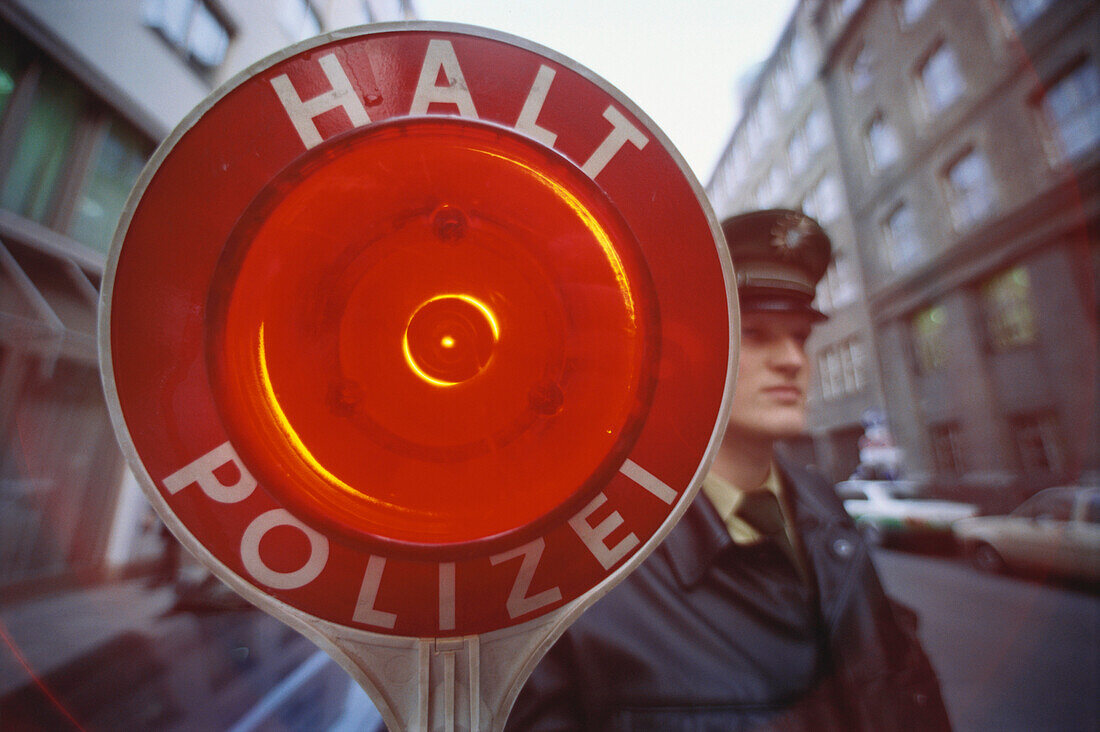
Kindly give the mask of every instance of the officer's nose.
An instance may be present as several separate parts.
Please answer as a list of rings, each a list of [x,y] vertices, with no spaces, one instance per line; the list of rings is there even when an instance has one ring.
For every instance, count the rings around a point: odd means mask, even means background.
[[[808,360],[803,343],[800,339],[793,336],[786,336],[777,340],[772,354],[771,363],[774,368],[789,374],[796,374],[808,366]]]

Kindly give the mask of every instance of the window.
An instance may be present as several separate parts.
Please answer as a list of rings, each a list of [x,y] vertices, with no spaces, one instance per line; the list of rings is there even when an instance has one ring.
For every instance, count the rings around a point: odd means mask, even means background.
[[[959,475],[964,470],[963,452],[961,448],[961,435],[958,425],[954,423],[948,423],[931,427],[930,432],[934,462],[938,470],[953,475]]]
[[[0,205],[29,219],[48,224],[55,192],[63,181],[62,177],[81,111],[86,102],[86,96],[76,83],[55,69],[48,69],[39,77],[35,97],[18,140],[0,194]]]
[[[1006,0],[1006,4],[1011,15],[1019,27],[1024,27],[1028,25],[1040,15],[1052,4],[1052,0]]]
[[[931,5],[934,0],[901,0],[900,5],[900,16],[904,25],[910,25],[918,21],[925,13]]]
[[[788,146],[787,154],[792,175],[797,175],[805,170],[809,162],[809,151],[806,136],[805,126],[803,125],[793,133]]]
[[[918,71],[924,100],[930,113],[941,112],[955,102],[965,92],[965,83],[959,69],[955,53],[945,44],[941,44],[932,51]]]
[[[806,134],[810,155],[815,154],[823,150],[829,142],[829,136],[828,119],[822,109],[815,107],[808,117],[806,123]]]
[[[900,143],[894,128],[885,121],[884,115],[880,112],[872,118],[866,129],[866,144],[869,168],[872,172],[880,171],[888,167],[900,157]]]
[[[823,398],[829,402],[844,396],[844,384],[843,369],[840,359],[839,351],[835,348],[828,348],[819,357],[819,367],[821,371],[821,384]]]
[[[887,244],[886,251],[886,262],[892,271],[901,271],[917,261],[920,257],[923,245],[915,215],[911,207],[903,203],[897,206],[886,219],[884,226],[884,236]]]
[[[1073,493],[1066,489],[1055,488],[1046,490],[1034,496],[1014,511],[1012,515],[1024,518],[1044,518],[1063,521],[1071,521],[1074,498]]]
[[[1085,499],[1083,520],[1089,523],[1100,525],[1100,494],[1095,494],[1088,495]]]
[[[834,252],[834,258],[827,269],[823,283],[828,292],[832,308],[837,309],[852,302],[858,297],[858,287],[856,279],[855,267],[850,254],[844,250],[838,249]]]
[[[820,377],[822,397],[828,401],[832,401],[860,391],[866,383],[864,348],[862,342],[856,339],[850,339],[825,348],[819,355],[817,360]]]
[[[842,19],[848,17],[857,10],[864,0],[839,0],[839,14]]]
[[[791,67],[797,84],[802,85],[815,76],[815,68],[816,62],[811,44],[804,36],[799,34],[794,36],[790,44]]]
[[[778,64],[775,74],[774,84],[776,91],[776,95],[780,108],[785,111],[789,110],[793,105],[796,99],[797,90],[792,70],[788,62],[783,61]]]
[[[949,166],[945,174],[950,207],[956,226],[961,229],[971,226],[985,218],[994,209],[995,197],[991,174],[984,156],[975,149],[970,149]]]
[[[994,350],[1001,351],[1034,343],[1037,332],[1036,316],[1033,309],[1031,288],[1027,269],[1022,266],[1017,266],[996,275],[981,286],[981,291],[990,343]]]
[[[1057,160],[1073,159],[1095,149],[1100,139],[1100,72],[1095,63],[1085,59],[1051,86],[1041,100],[1042,110],[1057,138],[1053,157]]]
[[[21,75],[25,66],[25,60],[18,50],[18,46],[14,39],[9,38],[7,34],[0,33],[0,117],[3,113],[14,92],[17,82]]]
[[[941,369],[946,365],[948,352],[946,340],[946,310],[942,305],[936,305],[921,311],[914,316],[911,324],[914,352],[918,373],[928,374]]]
[[[772,166],[761,190],[759,199],[761,203],[768,205],[776,203],[782,199],[785,193],[786,181],[782,164],[778,162]]]
[[[834,305],[839,307],[855,300],[859,294],[859,286],[857,276],[857,267],[853,257],[849,251],[838,250],[833,263],[833,276],[832,285]]]
[[[802,207],[805,213],[816,219],[822,224],[835,220],[840,214],[842,205],[839,184],[835,175],[829,174],[823,176],[815,187],[807,196]]]
[[[1063,449],[1055,416],[1046,413],[1016,415],[1010,419],[1010,425],[1016,446],[1021,466],[1026,473],[1061,473],[1064,468]]]
[[[151,151],[149,145],[137,131],[120,120],[114,120],[108,124],[78,198],[68,233],[75,239],[106,252],[126,200]]]
[[[855,387],[856,390],[861,390],[867,385],[866,362],[866,351],[864,343],[858,339],[851,339],[847,344],[853,371]]]
[[[230,25],[203,0],[145,0],[143,12],[146,25],[157,30],[180,54],[203,70],[215,68],[224,60],[231,34]]]
[[[862,43],[853,59],[849,72],[850,84],[853,92],[858,93],[864,91],[870,87],[872,80],[873,54],[868,44]]]
[[[125,200],[153,146],[142,134],[113,115],[63,71],[27,49],[19,57],[11,50],[20,46],[16,38],[0,52],[0,86],[10,79],[11,90],[2,99],[17,94],[27,102],[8,109],[1,122],[5,148],[0,151],[0,207],[15,214],[65,234],[105,253]]]
[[[320,20],[309,0],[279,0],[277,15],[280,26],[292,40],[299,41],[319,34],[321,30]]]

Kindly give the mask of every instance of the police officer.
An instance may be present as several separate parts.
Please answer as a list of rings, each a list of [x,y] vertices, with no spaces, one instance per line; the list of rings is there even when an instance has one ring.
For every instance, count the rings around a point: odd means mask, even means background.
[[[915,636],[915,615],[887,599],[860,536],[829,484],[817,474],[794,465],[776,450],[775,442],[803,432],[810,367],[804,346],[814,324],[826,317],[813,306],[814,292],[831,259],[831,243],[819,224],[798,211],[765,210],[728,218],[722,226],[736,270],[741,318],[741,344],[737,384],[727,431],[701,492],[678,525],[644,563],[572,625],[535,670],[514,706],[507,729],[673,730],[814,729],[944,729],[949,726],[936,677]]]

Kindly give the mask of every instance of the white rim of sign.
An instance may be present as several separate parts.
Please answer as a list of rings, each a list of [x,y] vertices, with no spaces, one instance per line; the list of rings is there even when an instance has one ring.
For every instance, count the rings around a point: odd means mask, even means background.
[[[580,64],[544,46],[510,34],[473,25],[427,21],[402,21],[344,28],[297,43],[256,62],[221,85],[190,112],[160,144],[144,168],[126,202],[108,254],[101,290],[98,317],[98,340],[100,369],[110,418],[122,450],[148,500],[175,536],[207,569],[258,608],[300,632],[325,651],[365,689],[391,729],[448,729],[502,729],[515,699],[531,671],[554,642],[581,613],[636,568],[668,534],[691,504],[718,450],[731,409],[739,345],[739,311],[732,262],[717,219],[697,178],[670,140],[649,117],[613,85]],[[303,51],[344,39],[399,31],[455,33],[499,41],[540,55],[568,68],[598,86],[639,120],[672,158],[691,187],[709,223],[725,282],[730,330],[725,386],[717,419],[704,455],[688,486],[662,525],[630,558],[590,590],[561,607],[533,620],[481,634],[448,638],[425,638],[389,635],[338,624],[312,616],[265,593],[220,562],[173,513],[140,458],[123,415],[116,386],[110,345],[111,307],[115,275],[125,234],[146,188],[172,149],[200,118],[232,90],[259,73]]]

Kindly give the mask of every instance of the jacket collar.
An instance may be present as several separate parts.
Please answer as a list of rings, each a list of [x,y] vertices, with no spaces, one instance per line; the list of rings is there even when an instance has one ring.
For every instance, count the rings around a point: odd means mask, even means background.
[[[686,588],[691,588],[699,582],[719,554],[733,543],[725,524],[710,501],[701,491],[677,525],[660,546],[678,581]]]
[[[689,589],[698,583],[719,555],[734,544],[726,526],[708,498],[700,491],[681,520],[661,545],[666,558],[681,585]],[[794,510],[794,520],[802,537],[822,519],[832,512],[815,492],[826,484],[813,473],[798,468],[780,453],[775,458],[785,493]]]

